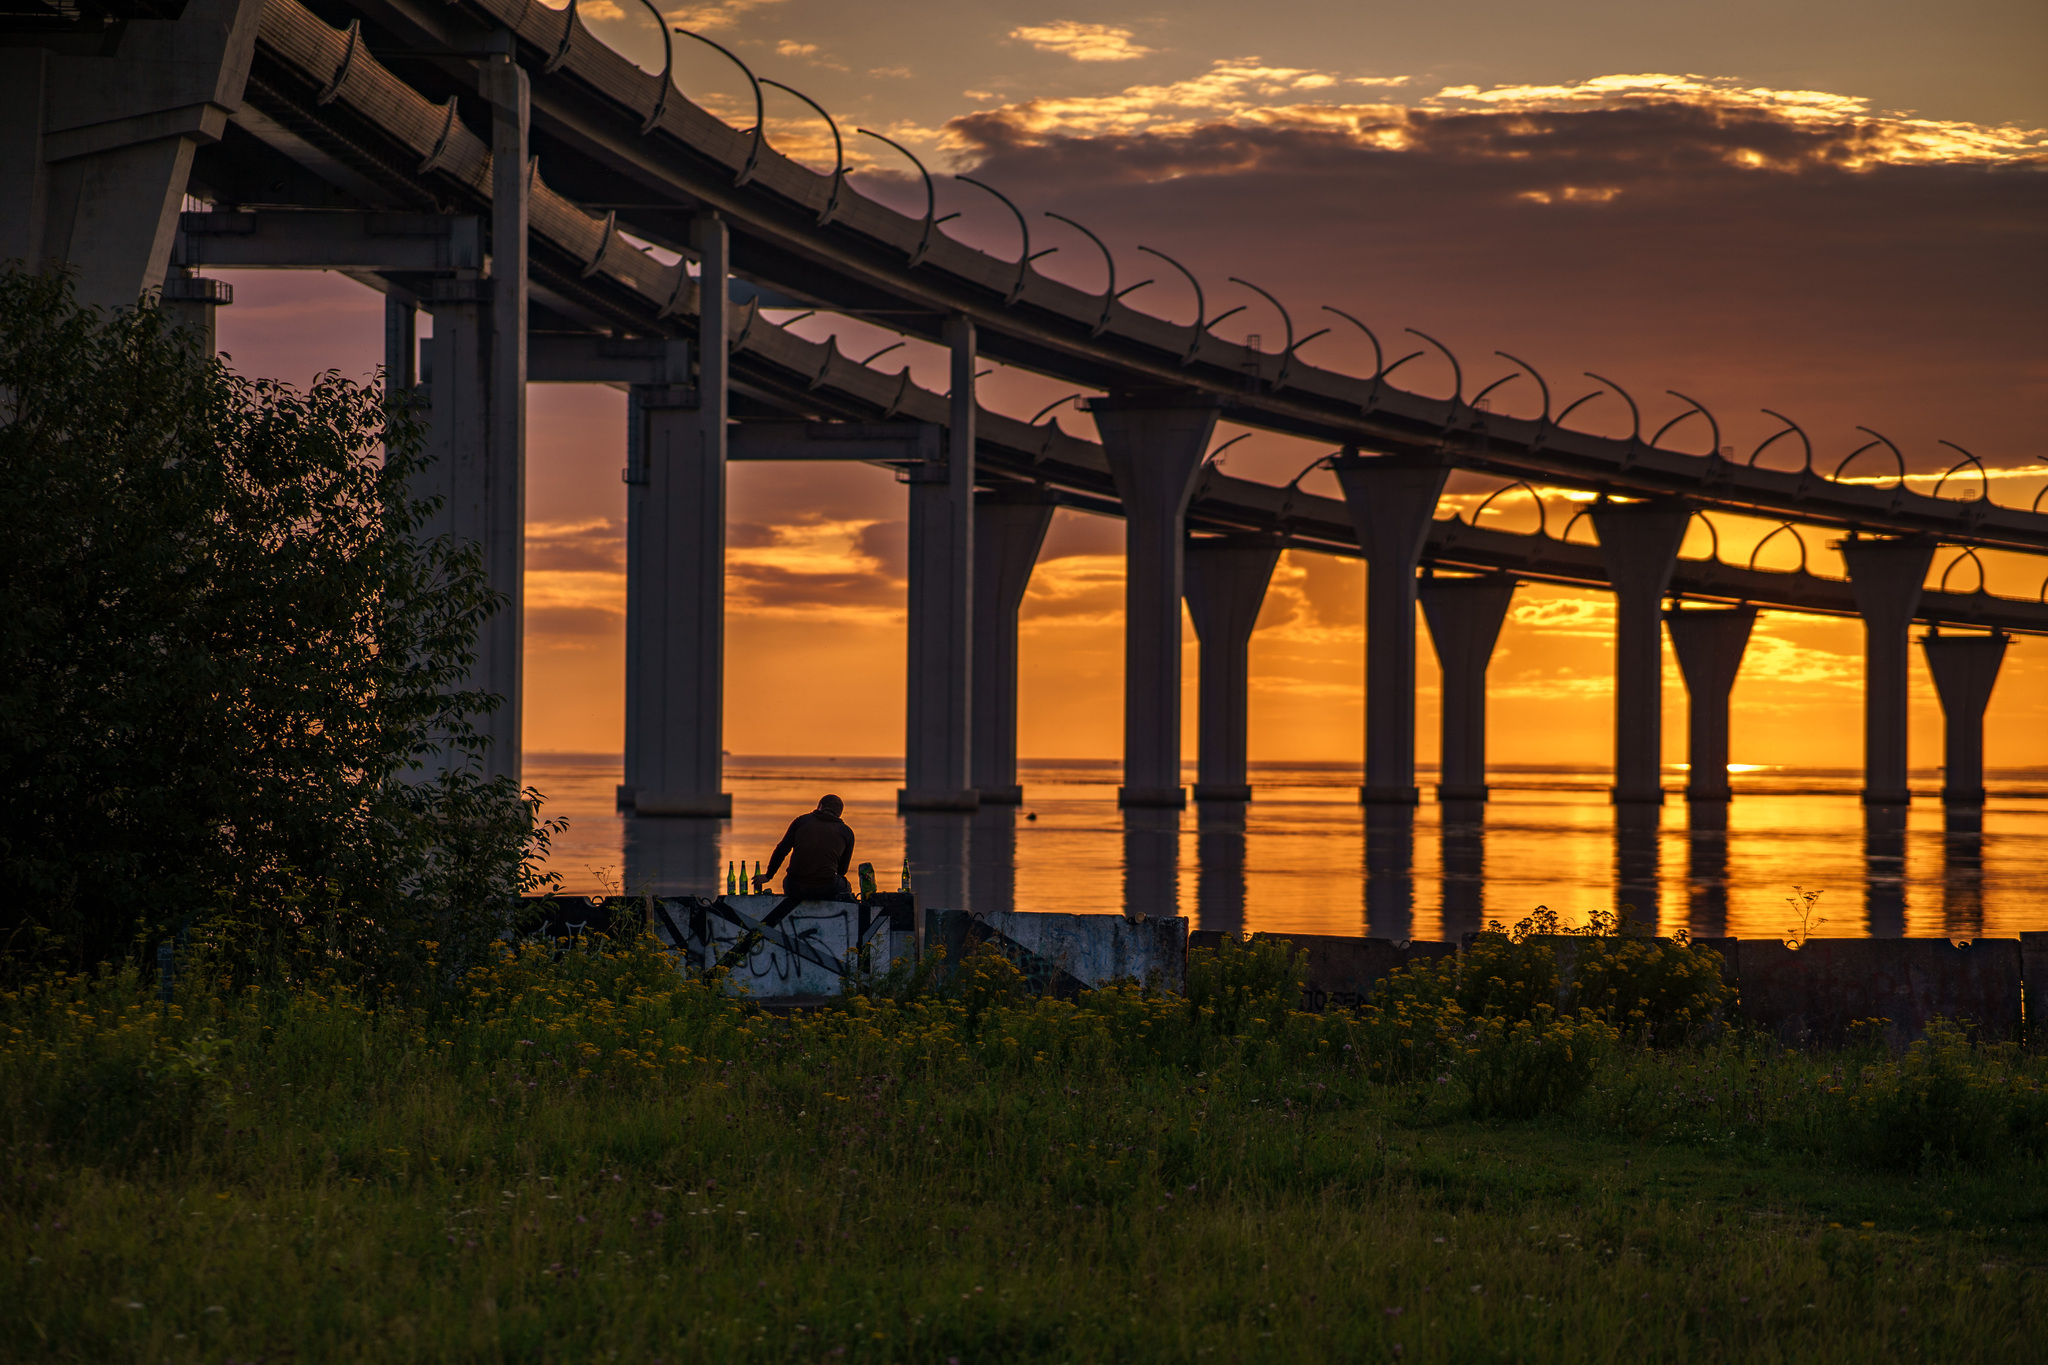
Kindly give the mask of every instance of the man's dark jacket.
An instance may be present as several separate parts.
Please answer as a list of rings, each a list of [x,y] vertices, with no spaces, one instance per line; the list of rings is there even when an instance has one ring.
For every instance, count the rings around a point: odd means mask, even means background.
[[[850,866],[856,836],[839,816],[815,810],[794,820],[773,852],[767,874],[772,876],[786,855],[791,860],[784,884],[784,893],[829,897],[837,894]]]

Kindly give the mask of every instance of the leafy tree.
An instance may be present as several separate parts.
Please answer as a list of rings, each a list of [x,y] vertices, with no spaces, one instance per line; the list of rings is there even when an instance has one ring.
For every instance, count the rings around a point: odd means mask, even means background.
[[[305,391],[236,375],[148,304],[108,316],[76,305],[67,278],[12,269],[0,279],[0,595],[0,942],[14,961],[49,956],[78,968],[137,950],[182,926],[205,932],[244,965],[274,970],[296,953],[384,979],[478,950],[537,876],[550,828],[537,819],[538,796],[476,770],[485,741],[467,719],[500,699],[464,689],[479,624],[498,607],[474,547],[424,535],[435,505],[407,491],[422,462],[421,426],[406,409],[330,371]]]

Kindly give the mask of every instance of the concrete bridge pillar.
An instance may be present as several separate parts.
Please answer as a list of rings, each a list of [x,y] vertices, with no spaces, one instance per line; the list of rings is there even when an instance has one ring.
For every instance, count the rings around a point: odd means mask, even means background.
[[[1910,795],[1907,780],[1909,630],[1935,548],[1934,541],[1913,537],[1879,539],[1852,537],[1836,543],[1847,567],[1856,604],[1865,626],[1865,805],[1909,805]]]
[[[1744,605],[1729,609],[1673,609],[1664,617],[1688,692],[1688,782],[1685,799],[1692,803],[1728,802],[1732,795],[1727,768],[1730,745],[1729,699],[1757,613],[1756,607]]]
[[[906,701],[906,778],[898,797],[899,810],[973,811],[978,803],[972,780],[973,622],[975,603],[974,489],[976,448],[975,327],[971,320],[958,316],[947,321],[945,331],[950,350],[951,397],[943,463],[913,466],[910,477],[908,603],[909,632]]]
[[[971,776],[981,804],[1018,805],[1023,797],[1017,774],[1017,661],[1019,611],[1057,501],[1043,486],[1013,485],[975,495],[973,645],[971,714],[973,729]]]
[[[672,343],[666,384],[632,384],[628,402],[625,772],[618,803],[642,816],[717,818],[731,816],[731,796],[722,791],[723,615],[728,438],[726,348],[714,342],[697,347],[697,386],[688,386],[686,347]],[[693,227],[703,266],[699,342],[723,335],[730,306],[724,286],[727,225],[708,216]]]
[[[1118,800],[1124,807],[1185,807],[1186,793],[1180,781],[1181,608],[1183,593],[1185,511],[1219,410],[1212,399],[1173,392],[1135,392],[1088,401],[1126,513],[1126,563],[1124,777]]]
[[[1944,711],[1944,804],[1954,806],[1983,806],[1985,799],[1983,779],[1983,718],[2010,639],[2002,632],[1979,636],[1940,635],[1936,629],[1922,638],[1921,645]]]
[[[1415,805],[1419,797],[1414,777],[1416,568],[1450,464],[1438,455],[1381,455],[1364,458],[1349,450],[1333,464],[1367,564],[1366,740],[1365,779],[1359,798],[1367,804]]]
[[[385,337],[384,350],[385,392],[388,400],[411,392],[418,383],[418,307],[412,302],[387,293],[384,302]]]
[[[1486,679],[1490,658],[1517,585],[1512,577],[1497,575],[1452,578],[1428,577],[1419,582],[1418,595],[1440,665],[1441,691],[1439,802],[1451,803],[1486,801]]]
[[[79,300],[105,308],[133,306],[143,291],[163,285],[196,147],[222,137],[230,114],[240,108],[263,0],[190,0],[178,20],[130,22],[111,55],[55,52],[33,45],[0,49],[0,221],[0,260],[20,259],[32,266],[65,261],[74,269]]]
[[[1197,801],[1250,801],[1247,753],[1248,723],[1248,644],[1282,546],[1276,537],[1263,535],[1192,537],[1185,547],[1185,598],[1199,644],[1198,774],[1194,794]]]
[[[1617,804],[1661,804],[1662,605],[1691,513],[1681,504],[1658,501],[1626,504],[1598,504],[1590,514],[1616,600],[1617,620],[1616,645],[1615,778],[1611,799]]]

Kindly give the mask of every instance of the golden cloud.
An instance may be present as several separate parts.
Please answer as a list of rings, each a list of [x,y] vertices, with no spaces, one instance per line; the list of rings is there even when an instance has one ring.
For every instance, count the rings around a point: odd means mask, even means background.
[[[1115,26],[1063,20],[1042,26],[1025,26],[1012,29],[1008,37],[1029,44],[1037,50],[1066,56],[1079,62],[1114,62],[1131,60],[1151,54],[1153,50],[1133,42],[1133,29]]]

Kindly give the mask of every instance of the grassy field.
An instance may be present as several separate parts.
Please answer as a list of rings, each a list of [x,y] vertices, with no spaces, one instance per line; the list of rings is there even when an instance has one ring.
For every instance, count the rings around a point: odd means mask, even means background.
[[[1065,1003],[1021,1000],[1006,964],[977,959],[950,995],[863,999],[828,1013],[777,1019],[677,980],[649,947],[509,957],[445,1001],[377,1009],[332,981],[224,991],[190,971],[169,1005],[132,974],[56,981],[6,996],[0,1078],[7,1171],[0,1337],[8,1358],[106,1361],[1285,1360],[2036,1360],[2048,1325],[2048,1201],[2039,1061],[1954,1039],[1902,1061],[1874,1053],[1802,1058],[1734,1037],[1653,1051],[1569,1020],[1489,1030],[1419,995],[1358,1016],[1290,1013],[1285,959],[1234,949],[1205,965],[1186,1000],[1120,989]]]

